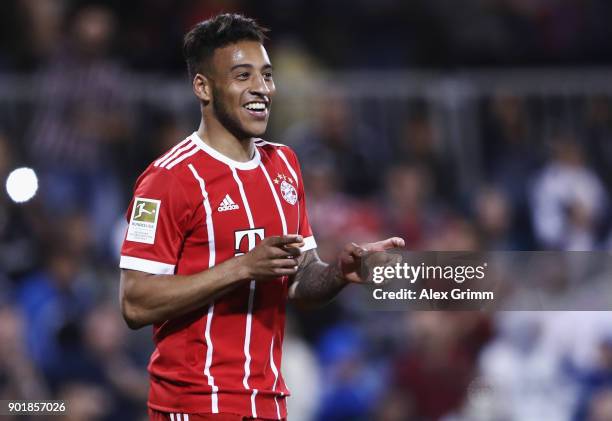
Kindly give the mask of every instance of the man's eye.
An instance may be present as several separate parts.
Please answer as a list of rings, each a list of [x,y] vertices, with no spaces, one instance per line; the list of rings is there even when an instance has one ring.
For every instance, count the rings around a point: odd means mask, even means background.
[[[272,79],[273,76],[271,72],[267,72],[265,73],[264,74],[264,78],[268,79]]]
[[[250,73],[245,72],[244,73],[240,73],[237,77],[242,80],[244,80],[248,79],[250,75],[248,74]]]

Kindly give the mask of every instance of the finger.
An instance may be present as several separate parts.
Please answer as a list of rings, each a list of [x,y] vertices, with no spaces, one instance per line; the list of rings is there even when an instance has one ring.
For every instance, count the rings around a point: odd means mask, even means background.
[[[293,249],[287,250],[284,248],[274,247],[270,247],[267,251],[266,257],[270,259],[294,258],[299,257],[299,249]]]
[[[270,263],[272,267],[277,268],[292,268],[298,266],[298,262],[297,259],[287,258],[283,259],[276,259],[271,261]]]
[[[405,247],[405,242],[402,238],[398,237],[392,237],[378,242],[366,244],[362,246],[369,251],[383,251],[395,248],[400,248]]]
[[[296,257],[301,256],[302,252],[300,248],[304,245],[303,241],[302,243],[294,243],[287,245],[283,246],[282,249],[289,253],[291,256]]]
[[[291,276],[296,274],[298,269],[297,270],[297,266],[292,268],[280,268],[274,269],[274,274],[277,276]]]
[[[279,247],[290,244],[295,243],[302,243],[304,238],[300,235],[283,235],[281,236],[275,236],[269,237],[269,242],[268,244]]]
[[[352,244],[347,245],[346,249],[350,255],[356,258],[361,258],[366,254],[367,250],[363,247],[355,243],[350,243]]]

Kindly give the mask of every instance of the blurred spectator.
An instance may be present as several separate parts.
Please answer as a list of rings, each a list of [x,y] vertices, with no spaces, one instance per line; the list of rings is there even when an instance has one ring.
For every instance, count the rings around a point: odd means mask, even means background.
[[[602,338],[598,345],[598,357],[597,364],[593,367],[585,370],[574,366],[572,361],[567,361],[570,366],[570,370],[579,384],[580,390],[579,401],[573,419],[577,421],[585,419],[603,420],[612,413],[610,404],[612,395],[612,336],[609,335]]]
[[[379,188],[383,174],[381,170],[388,161],[390,156],[386,139],[368,127],[363,121],[353,118],[351,106],[346,98],[341,96],[328,94],[318,99],[319,105],[316,109],[316,119],[313,123],[296,126],[283,138],[286,142],[294,147],[304,167],[324,163],[334,168],[338,183],[342,191],[355,196],[361,196],[374,193]]]
[[[128,115],[124,100],[122,73],[120,66],[109,53],[116,25],[115,17],[110,10],[102,6],[88,6],[79,10],[71,23],[71,32],[62,49],[58,51],[42,69],[38,78],[41,95],[37,109],[33,116],[29,136],[30,155],[41,173],[41,192],[45,199],[44,203],[52,215],[56,215],[85,208],[94,223],[91,227],[99,251],[105,251],[108,234],[114,218],[120,211],[120,198],[113,153],[115,145],[125,140]]]
[[[38,400],[49,398],[45,383],[39,372],[28,357],[25,340],[25,323],[19,311],[6,303],[0,301],[0,319],[2,323],[2,329],[0,329],[0,399],[21,400]]]
[[[612,419],[612,388],[608,388],[601,391],[594,397],[590,403],[587,421],[606,421]]]
[[[420,249],[425,241],[427,234],[438,222],[439,212],[436,206],[434,192],[428,167],[421,163],[413,164],[399,164],[389,167],[385,175],[384,208],[385,229],[387,233],[400,236],[405,240],[407,249]]]
[[[531,196],[532,215],[536,237],[540,245],[546,248],[566,250],[594,250],[602,239],[597,235],[605,213],[608,198],[604,187],[600,179],[587,165],[582,148],[574,139],[566,135],[555,139],[552,145],[553,153],[550,161],[535,179]]]
[[[492,186],[488,187],[484,187],[476,192],[474,200],[474,209],[476,220],[476,224],[482,243],[482,250],[515,250],[519,249],[518,244],[513,236],[514,230],[512,230],[513,216],[510,202],[506,195],[500,190]]]
[[[495,184],[509,200],[513,204],[514,222],[513,227],[518,235],[517,241],[527,248],[531,248],[531,221],[529,213],[529,197],[528,184],[532,175],[536,170],[541,160],[542,151],[541,141],[533,137],[533,130],[530,126],[529,111],[525,98],[513,95],[505,91],[500,91],[487,103],[482,125],[482,141],[483,165],[485,172],[485,182]]]
[[[2,20],[0,27],[0,70],[6,67],[29,71],[44,62],[56,49],[61,37],[68,2],[64,0],[19,0],[11,2],[3,2],[0,6],[0,16]]]
[[[317,238],[321,238],[321,244],[318,248],[318,253],[324,260],[333,258],[341,247],[350,239],[357,242],[364,241],[370,241],[378,235],[382,228],[382,221],[376,205],[368,201],[358,199],[347,195],[338,188],[339,180],[333,167],[324,163],[313,163],[303,168],[306,188],[308,193],[308,208],[310,222],[317,234]]]
[[[20,0],[18,3],[22,11],[25,25],[29,29],[24,34],[24,39],[26,56],[26,60],[38,64],[42,64],[55,53],[58,46],[62,40],[62,31],[67,10],[68,3],[63,0]]]
[[[82,333],[82,343],[78,343],[79,352],[72,355],[73,360],[68,368],[57,373],[59,384],[68,384],[75,382],[94,385],[104,391],[106,401],[104,406],[106,415],[102,418],[106,420],[127,419],[137,419],[146,414],[146,408],[141,405],[146,400],[148,392],[147,373],[144,366],[137,366],[134,362],[127,347],[126,336],[128,329],[122,322],[115,303],[104,302],[91,309],[81,327]]]
[[[81,382],[71,382],[63,384],[57,395],[58,399],[62,400],[68,403],[67,410],[60,419],[64,421],[102,421],[108,416],[110,411],[108,393],[99,385]]]
[[[339,324],[332,327],[323,334],[317,346],[319,358],[322,368],[322,375],[321,403],[317,419],[322,421],[361,420],[371,420],[378,401],[382,395],[384,383],[384,374],[381,369],[377,367],[372,357],[368,358],[368,346],[361,332],[353,326],[346,324]]]
[[[481,241],[475,227],[471,222],[460,216],[450,213],[435,227],[429,231],[429,235],[427,240],[424,244],[423,250],[442,251],[476,251],[481,250]]]
[[[608,170],[612,167],[612,110],[609,98],[602,96],[599,96],[589,99],[585,106],[586,118],[585,124],[586,128],[585,135],[585,151],[587,155],[587,161],[593,164],[593,168],[602,179],[608,190],[612,189],[612,172]]]
[[[52,388],[58,386],[55,382],[62,374],[70,370],[74,356],[78,355],[81,338],[81,321],[93,302],[92,280],[84,269],[84,264],[80,256],[59,244],[55,244],[47,249],[47,256],[44,268],[39,272],[27,277],[18,291],[18,299],[26,320],[26,336],[28,353],[36,364],[43,371]]]
[[[429,183],[436,195],[441,197],[446,201],[451,202],[455,199],[456,189],[454,177],[449,177],[449,174],[456,174],[456,169],[452,161],[446,158],[440,150],[440,143],[439,134],[428,117],[424,113],[420,112],[418,114],[407,121],[397,142],[397,150],[395,154],[395,159],[422,166],[428,169]]]
[[[387,399],[382,401],[380,411],[385,421],[420,420],[436,420],[460,408],[466,396],[467,388],[474,376],[477,357],[482,347],[491,337],[491,329],[486,315],[468,312],[420,312],[411,314],[407,321],[406,349],[398,355],[393,363],[391,389]]]
[[[564,374],[560,350],[544,339],[546,332],[546,314],[541,312],[503,312],[498,315],[498,328],[499,334],[485,349],[480,360],[479,378],[491,391],[478,397],[481,401],[474,407],[481,413],[466,414],[474,418],[483,419],[537,420],[552,419],[561,421],[569,420],[573,403],[573,390],[568,378]]]

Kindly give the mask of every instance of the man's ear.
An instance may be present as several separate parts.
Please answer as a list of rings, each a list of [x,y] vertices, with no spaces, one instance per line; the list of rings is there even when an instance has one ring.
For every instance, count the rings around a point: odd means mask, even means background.
[[[210,82],[212,81],[201,73],[197,73],[194,78],[192,82],[193,91],[196,96],[197,97],[206,104],[211,101],[212,97],[212,88]]]

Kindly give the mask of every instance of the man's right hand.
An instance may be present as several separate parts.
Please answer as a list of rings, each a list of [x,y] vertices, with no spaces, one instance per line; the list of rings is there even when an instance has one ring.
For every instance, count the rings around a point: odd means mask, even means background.
[[[301,235],[284,235],[267,237],[248,253],[237,258],[238,269],[242,279],[267,280],[284,276],[290,276],[295,275],[298,269],[298,262],[297,258],[302,254],[300,248],[305,244]]]

